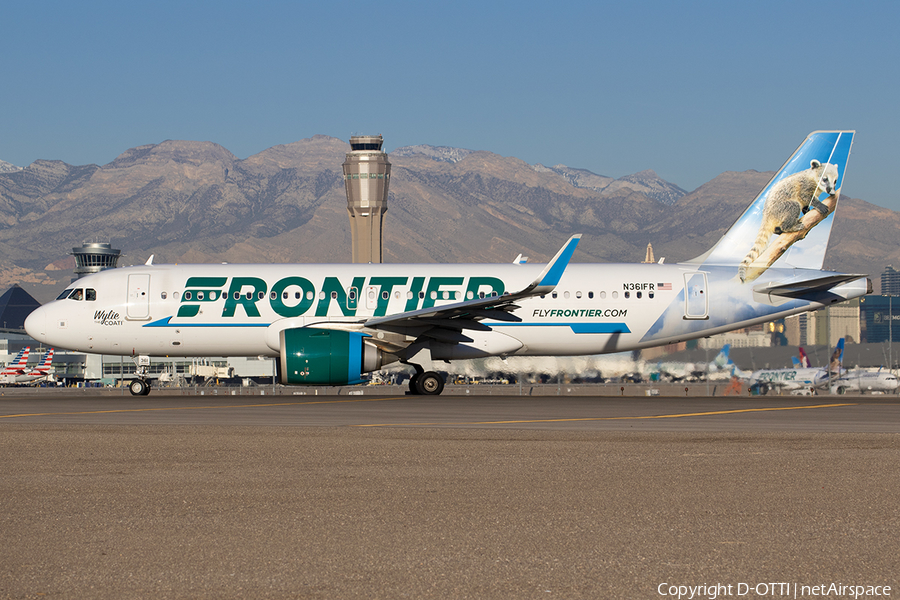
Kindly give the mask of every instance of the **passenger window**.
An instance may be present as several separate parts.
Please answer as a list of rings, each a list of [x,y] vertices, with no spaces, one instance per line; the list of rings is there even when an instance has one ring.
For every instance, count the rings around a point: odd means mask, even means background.
[[[192,298],[192,294],[190,291],[186,291],[184,294],[184,299],[190,301]]]
[[[555,291],[554,291],[551,293],[551,297],[554,299],[556,299],[558,297],[558,293]]]
[[[577,299],[581,299],[582,297],[582,292],[580,291],[576,291],[576,297]]]
[[[636,291],[636,296],[639,300],[642,296],[642,292],[638,291],[637,293]]]
[[[86,296],[86,301],[96,301],[96,292],[95,290],[90,288],[86,288],[85,292]]]
[[[650,291],[652,292],[648,292],[648,297],[649,299],[653,299],[654,297],[654,292]]]
[[[69,299],[77,301],[79,301],[83,300],[83,289],[80,289],[80,288],[75,290],[69,298]]]
[[[588,297],[589,299],[593,299],[594,295],[595,294],[591,291],[588,292]]]
[[[161,299],[164,300],[167,298],[167,294],[164,290],[162,293],[161,291]]]
[[[629,291],[625,291],[624,293],[624,297],[627,299],[630,298],[630,293]]]

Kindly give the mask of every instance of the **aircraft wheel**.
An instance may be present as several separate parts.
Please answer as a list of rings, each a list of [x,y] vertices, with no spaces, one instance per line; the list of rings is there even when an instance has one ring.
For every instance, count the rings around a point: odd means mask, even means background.
[[[837,394],[840,395],[844,395],[846,390],[846,388],[842,386],[839,386],[836,390]]]
[[[421,392],[418,391],[417,383],[419,378],[419,372],[410,377],[408,384],[410,394],[417,395]]]
[[[419,394],[426,395],[437,395],[441,394],[444,388],[444,381],[440,374],[433,372],[425,372],[420,375],[417,380],[416,385]]]
[[[130,382],[129,387],[130,393],[134,396],[138,396],[147,395],[150,389],[148,383],[141,379],[134,379]]]

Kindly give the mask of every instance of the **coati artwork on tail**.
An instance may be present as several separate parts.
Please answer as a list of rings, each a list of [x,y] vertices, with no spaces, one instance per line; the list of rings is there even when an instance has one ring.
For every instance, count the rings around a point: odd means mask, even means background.
[[[760,228],[755,240],[747,255],[741,262],[739,268],[739,276],[742,282],[747,281],[747,269],[764,251],[768,245],[771,236],[802,231],[801,218],[810,210],[818,210],[823,217],[829,215],[829,208],[819,200],[820,194],[834,195],[839,177],[838,165],[812,159],[810,163],[810,168],[790,175],[778,182],[770,191],[765,201]]]

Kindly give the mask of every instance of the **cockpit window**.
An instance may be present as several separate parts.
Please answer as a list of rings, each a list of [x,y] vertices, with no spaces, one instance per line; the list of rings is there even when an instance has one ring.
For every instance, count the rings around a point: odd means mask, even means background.
[[[56,300],[60,300],[64,299],[69,296],[72,292],[74,290],[70,289],[67,289],[60,293]]]
[[[85,300],[88,301],[96,301],[96,292],[94,289],[90,288],[86,288],[85,291]]]
[[[74,291],[69,297],[69,299],[79,301],[83,300],[83,289],[78,289],[74,290]]]

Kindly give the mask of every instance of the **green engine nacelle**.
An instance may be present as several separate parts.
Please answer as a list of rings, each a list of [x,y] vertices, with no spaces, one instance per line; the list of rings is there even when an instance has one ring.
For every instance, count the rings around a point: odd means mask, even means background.
[[[362,373],[382,368],[382,354],[380,350],[364,342],[365,334],[340,330],[305,328],[284,329],[280,334],[280,382],[286,385],[340,385],[362,383]]]

